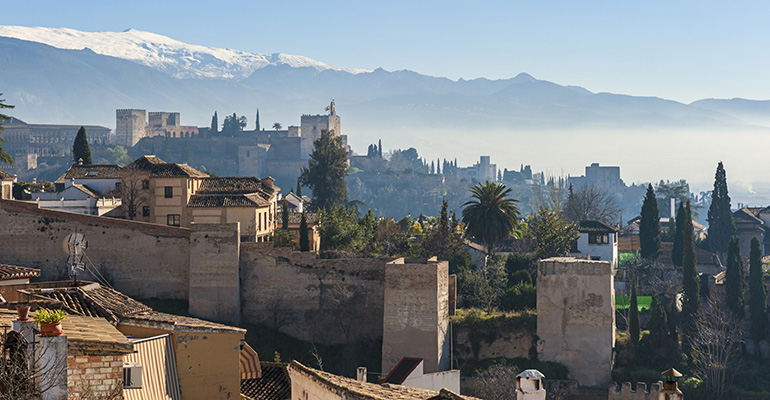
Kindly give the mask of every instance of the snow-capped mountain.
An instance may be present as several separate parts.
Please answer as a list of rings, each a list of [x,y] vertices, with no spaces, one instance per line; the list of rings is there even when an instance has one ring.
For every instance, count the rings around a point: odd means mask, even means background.
[[[370,71],[366,70],[342,68],[301,56],[278,53],[270,54],[259,54],[229,49],[224,49],[187,44],[162,35],[130,29],[120,32],[86,32],[65,28],[25,27],[18,26],[0,26],[0,36],[42,43],[61,49],[78,50],[89,49],[98,54],[129,60],[163,72],[177,78],[222,79],[244,79],[258,69],[271,65],[286,65],[292,67],[310,67],[320,71],[325,70],[343,71],[355,74]]]

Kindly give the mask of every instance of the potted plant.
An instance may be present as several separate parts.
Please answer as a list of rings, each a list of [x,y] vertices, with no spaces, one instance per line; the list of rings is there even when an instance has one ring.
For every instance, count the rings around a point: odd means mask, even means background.
[[[16,305],[17,316],[17,320],[22,322],[28,320],[30,305],[28,302],[18,302]]]
[[[68,320],[66,311],[60,310],[54,310],[40,307],[32,317],[36,324],[40,324],[40,334],[43,336],[62,336],[63,332],[61,324],[61,321]]]

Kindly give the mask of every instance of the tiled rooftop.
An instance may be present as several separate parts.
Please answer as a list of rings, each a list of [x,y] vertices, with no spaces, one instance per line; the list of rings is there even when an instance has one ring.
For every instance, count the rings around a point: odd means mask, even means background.
[[[10,280],[40,277],[40,270],[38,269],[2,264],[0,264],[0,280]]]
[[[108,164],[104,165],[96,164],[94,165],[73,165],[61,176],[54,182],[59,183],[64,183],[65,181],[73,178],[78,179],[120,179],[121,167],[117,165],[110,165]]]
[[[268,207],[270,203],[257,193],[254,194],[209,194],[201,195],[197,194],[190,197],[187,206],[190,207]]]
[[[77,354],[86,352],[101,351],[121,353],[127,354],[133,352],[133,346],[129,340],[119,331],[112,325],[103,318],[98,318],[75,315],[68,315],[66,320],[62,322],[62,328],[68,340],[68,347],[70,351]],[[6,326],[10,328],[12,320],[17,318],[16,312],[11,310],[0,309],[0,326]],[[33,311],[30,315],[34,315]]]
[[[255,193],[266,189],[261,180],[255,177],[212,177],[202,181],[197,193],[206,194],[242,194]]]
[[[15,177],[14,176],[0,169],[0,180],[11,180]]]
[[[145,155],[124,167],[127,169],[133,169],[150,172],[150,177],[189,177],[206,178],[210,176],[185,164],[167,163],[153,155]]]
[[[617,232],[617,229],[613,227],[599,221],[591,220],[580,221],[577,225],[577,231],[585,233],[612,233]]]
[[[313,369],[305,366],[293,360],[288,367],[291,370],[304,374],[317,381],[325,385],[339,394],[346,393],[353,398],[372,400],[473,400],[477,398],[459,395],[445,389],[438,391],[414,388],[398,385],[386,384],[380,385],[359,381],[349,378],[339,376],[326,372]]]
[[[289,400],[291,397],[291,386],[286,369],[287,364],[283,363],[269,363],[261,362],[262,374],[262,378],[252,379],[241,379],[240,393],[250,399],[257,400]]]

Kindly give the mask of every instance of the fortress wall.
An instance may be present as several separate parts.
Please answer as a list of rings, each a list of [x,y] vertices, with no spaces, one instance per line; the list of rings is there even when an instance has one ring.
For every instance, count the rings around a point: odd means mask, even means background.
[[[537,333],[543,344],[542,360],[560,362],[569,368],[569,378],[578,380],[581,386],[607,388],[611,380],[612,356],[615,339],[615,321],[613,275],[611,262],[567,258],[550,258],[538,261],[537,290]]]
[[[188,299],[189,241],[190,229],[154,225],[146,223],[41,209],[35,204],[6,200],[0,200],[0,263],[41,269],[41,280],[68,279],[67,253],[64,248],[65,237],[76,230],[84,235],[88,245],[85,253],[98,271],[112,284],[115,289],[135,298],[157,297],[171,299]],[[80,275],[81,280],[96,280],[92,273],[87,272]]]
[[[267,325],[298,338],[326,344],[343,343],[359,338],[376,339],[382,336],[385,270],[385,264],[391,259],[316,259],[314,253],[297,253],[284,248],[273,248],[271,243],[241,243],[240,269],[242,321]]]

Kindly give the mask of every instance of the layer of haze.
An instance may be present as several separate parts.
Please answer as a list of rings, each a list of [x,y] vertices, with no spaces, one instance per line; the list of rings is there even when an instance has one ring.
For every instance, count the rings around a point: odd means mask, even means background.
[[[297,54],[344,67],[393,70],[408,69],[421,73],[452,78],[510,78],[522,71],[561,84],[579,85],[593,91],[661,97],[686,102],[704,98],[742,98],[763,99],[770,97],[770,53],[764,50],[770,30],[765,18],[770,12],[770,3],[751,1],[693,1],[669,2],[567,1],[527,2],[395,1],[388,2],[330,1],[251,2],[247,1],[135,1],[130,2],[46,1],[4,3],[2,24],[72,28],[87,31],[118,31],[131,28],[158,33],[189,43],[255,52]]]

